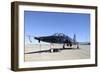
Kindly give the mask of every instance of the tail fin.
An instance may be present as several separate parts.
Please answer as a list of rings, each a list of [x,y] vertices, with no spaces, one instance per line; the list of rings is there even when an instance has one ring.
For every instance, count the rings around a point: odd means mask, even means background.
[[[73,41],[76,45],[76,35],[74,33]]]

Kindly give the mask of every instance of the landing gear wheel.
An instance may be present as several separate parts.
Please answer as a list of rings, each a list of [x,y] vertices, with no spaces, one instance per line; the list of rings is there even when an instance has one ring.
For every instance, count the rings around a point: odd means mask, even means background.
[[[68,46],[69,46],[68,42],[67,45]]]
[[[70,44],[70,48],[72,45],[73,44]]]

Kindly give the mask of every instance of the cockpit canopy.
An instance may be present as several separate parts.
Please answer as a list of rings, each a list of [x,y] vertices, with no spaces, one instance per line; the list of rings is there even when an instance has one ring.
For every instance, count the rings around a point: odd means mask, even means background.
[[[64,37],[66,35],[62,33],[56,33],[52,35],[55,36],[60,36]]]
[[[53,35],[53,36],[62,37],[66,38],[68,40],[73,41],[70,37],[62,33],[56,33],[54,34]]]

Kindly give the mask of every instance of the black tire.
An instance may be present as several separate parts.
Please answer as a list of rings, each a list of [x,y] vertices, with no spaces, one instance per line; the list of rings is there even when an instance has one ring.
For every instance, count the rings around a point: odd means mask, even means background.
[[[71,42],[70,44],[70,48],[72,46]]]
[[[67,43],[67,46],[69,46],[69,43]]]

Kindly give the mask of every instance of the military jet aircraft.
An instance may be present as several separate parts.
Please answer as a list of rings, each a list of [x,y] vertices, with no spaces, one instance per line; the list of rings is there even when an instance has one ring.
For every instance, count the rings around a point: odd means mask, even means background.
[[[39,44],[41,42],[39,41],[50,43],[63,44],[63,48],[52,48],[54,49],[50,48],[49,50],[41,50],[41,49],[40,47],[40,51],[31,52],[25,53],[28,54],[36,53],[47,52],[58,52],[62,50],[71,49],[73,48],[67,48],[64,46],[66,45],[71,47],[73,44],[78,46],[76,47],[79,48],[79,44],[80,43],[76,42],[76,37],[75,33],[73,39],[66,35],[62,33],[55,33],[55,34],[48,36],[35,37],[33,38],[37,40],[38,40]],[[32,36],[29,36],[29,39],[31,43],[32,41],[31,42],[30,37],[34,37]]]
[[[77,48],[79,48],[78,43],[76,41],[76,37],[75,33],[73,39],[66,35],[62,33],[55,33],[55,34],[48,36],[34,37],[34,39],[38,40],[39,44],[41,42],[39,41],[50,43],[56,43],[63,44],[63,48],[65,48],[65,44],[66,45],[71,47],[73,44],[77,44]]]

